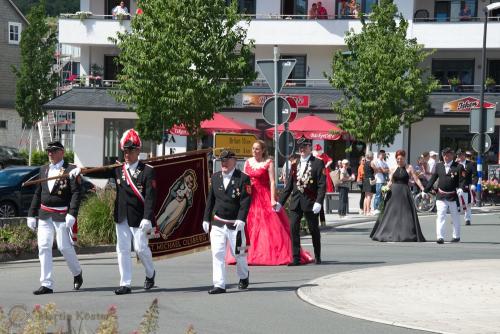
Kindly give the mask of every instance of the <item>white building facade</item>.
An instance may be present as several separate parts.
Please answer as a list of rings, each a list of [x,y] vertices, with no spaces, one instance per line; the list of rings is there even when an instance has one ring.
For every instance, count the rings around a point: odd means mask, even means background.
[[[423,63],[442,84],[441,89],[430,95],[431,109],[428,116],[408,129],[402,129],[389,151],[402,148],[407,150],[412,164],[423,151],[439,150],[447,146],[455,148],[470,149],[470,141],[468,112],[443,108],[449,102],[470,97],[479,98],[482,64],[481,55],[484,19],[483,8],[496,0],[394,0],[399,10],[409,22],[408,37],[414,38],[427,49],[436,51]],[[331,62],[334,52],[345,49],[344,36],[349,29],[360,32],[361,22],[342,9],[344,0],[326,0],[322,2],[329,15],[323,19],[311,19],[306,15],[314,0],[240,0],[240,8],[252,17],[248,30],[248,38],[255,41],[255,59],[273,59],[273,45],[278,45],[282,58],[297,58],[297,64],[283,93],[297,95],[304,100],[298,118],[314,113],[334,122],[339,122],[338,116],[329,109],[332,102],[343,96],[330,86],[322,73],[331,73]],[[99,82],[99,89],[105,89],[113,84],[119,70],[113,61],[120,51],[108,38],[116,36],[116,32],[130,30],[130,20],[114,20],[111,16],[112,9],[120,1],[108,0],[80,0],[81,10],[93,13],[87,19],[81,19],[69,16],[61,17],[59,21],[59,42],[80,48],[80,75],[93,76],[92,69],[94,64],[102,70],[103,81]],[[75,154],[78,162],[84,165],[100,165],[117,156],[111,148],[117,141],[111,134],[120,135],[120,125],[129,126],[137,118],[136,114],[120,107],[118,111],[107,105],[99,110],[99,105],[81,106],[75,103],[66,108],[63,99],[51,104],[54,109],[75,111]],[[269,127],[263,120],[260,105],[246,102],[257,101],[259,95],[271,93],[260,74],[257,81],[237,95],[233,107],[221,111],[225,114],[259,129]],[[493,78],[497,84],[486,93],[485,100],[492,103],[500,102],[500,22],[497,16],[500,12],[491,12],[492,19],[488,22],[487,57],[487,76]],[[336,160],[348,157],[354,166],[365,148],[345,137],[336,142],[322,142],[326,152]],[[500,119],[497,118],[489,158],[493,163],[498,161]],[[176,151],[193,148],[193,144],[184,138],[174,138]],[[363,13],[369,13],[375,0],[356,0]],[[128,0],[126,4],[133,18],[137,10],[136,1]],[[449,78],[459,78],[461,86],[454,90],[448,83]],[[345,149],[352,144],[354,149],[349,153],[345,153]],[[466,3],[470,11],[465,16],[463,10]]]

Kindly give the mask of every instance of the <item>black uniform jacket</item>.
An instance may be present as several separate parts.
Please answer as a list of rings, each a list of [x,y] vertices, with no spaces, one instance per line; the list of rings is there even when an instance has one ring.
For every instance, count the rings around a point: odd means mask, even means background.
[[[466,160],[465,165],[466,176],[465,177],[465,182],[463,190],[467,190],[467,192],[470,188],[470,185],[478,183],[477,182],[477,168],[475,163],[469,160]]]
[[[324,162],[321,159],[315,158],[312,154],[307,163],[304,173],[307,173],[308,167],[311,166],[310,177],[305,184],[304,191],[300,191],[297,185],[297,174],[300,168],[299,164],[292,165],[289,177],[287,181],[286,186],[281,196],[279,201],[282,206],[284,205],[290,195],[292,196],[289,206],[290,210],[296,210],[300,207],[301,211],[311,211],[315,202],[319,203],[323,205],[326,189],[326,182]]]
[[[224,188],[222,172],[217,172],[212,175],[203,221],[211,222],[212,217],[212,213],[223,219],[232,220],[239,220],[246,222],[248,212],[251,200],[250,194],[251,192],[251,185],[249,176],[237,169],[235,169],[226,190]]]
[[[50,217],[54,221],[60,222],[65,221],[66,213],[57,213],[40,210],[40,206],[42,205],[49,207],[68,207],[68,211],[66,212],[77,218],[80,201],[81,189],[80,185],[76,180],[66,177],[55,180],[55,182],[51,192],[50,190],[49,192],[48,181],[38,184],[28,212],[28,217],[38,217],[44,220]],[[40,166],[39,179],[48,177],[49,165]],[[64,161],[61,172],[63,173],[67,173],[76,167],[75,166]]]
[[[155,226],[154,216],[154,212],[156,196],[156,188],[154,170],[151,166],[145,164],[139,160],[136,170],[132,175],[129,171],[130,178],[144,198],[144,205],[142,202],[127,183],[121,166],[100,172],[87,173],[86,176],[93,178],[114,178],[116,183],[116,195],[114,211],[114,218],[116,223],[120,223],[127,219],[129,227],[139,227],[141,220],[144,219],[150,220]]]
[[[467,173],[462,165],[454,161],[453,161],[447,174],[444,163],[437,163],[435,171],[431,177],[424,191],[428,192],[432,187],[434,183],[438,180],[438,190],[437,194],[436,199],[441,200],[455,201],[458,197],[455,191],[459,188],[464,189],[465,184],[466,174]],[[443,192],[450,193],[445,195]]]

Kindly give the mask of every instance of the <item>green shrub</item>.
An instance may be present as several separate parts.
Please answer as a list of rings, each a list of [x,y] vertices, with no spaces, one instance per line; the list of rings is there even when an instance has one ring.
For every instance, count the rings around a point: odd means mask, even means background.
[[[45,151],[32,151],[32,158],[31,165],[34,166],[40,166],[46,164],[49,162],[47,152]],[[70,163],[74,163],[74,152],[69,150],[67,150],[66,152],[65,150],[64,160]],[[26,159],[26,162],[28,162],[29,154],[30,153],[26,150],[20,150],[20,153],[22,157]]]
[[[20,225],[8,225],[0,229],[0,253],[7,253],[15,255],[19,255],[25,252],[32,253],[36,253],[37,249],[37,238],[36,234],[28,228],[24,223]]]
[[[101,190],[94,194],[89,195],[85,201],[81,204],[78,217],[78,235],[79,243],[83,245],[89,245],[112,244],[116,243],[115,224],[113,214],[114,209],[115,191],[110,189],[105,190]]]

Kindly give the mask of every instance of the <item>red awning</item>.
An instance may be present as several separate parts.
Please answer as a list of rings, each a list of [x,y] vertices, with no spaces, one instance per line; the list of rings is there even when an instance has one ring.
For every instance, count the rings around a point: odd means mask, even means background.
[[[250,133],[257,134],[261,131],[253,127],[244,123],[237,121],[232,118],[223,115],[219,113],[215,113],[212,120],[208,120],[202,121],[200,126],[206,133],[211,134],[220,132],[223,133]],[[171,134],[183,136],[189,136],[189,133],[183,125],[174,125],[170,130]]]
[[[325,120],[318,116],[312,114],[294,121],[289,126],[289,130],[293,133],[295,138],[305,137],[305,138],[313,140],[338,140],[345,132],[338,127],[335,123]],[[270,138],[272,138],[274,134],[274,127],[273,127],[266,130],[266,135]],[[284,130],[284,126],[280,125],[278,129],[280,133]]]

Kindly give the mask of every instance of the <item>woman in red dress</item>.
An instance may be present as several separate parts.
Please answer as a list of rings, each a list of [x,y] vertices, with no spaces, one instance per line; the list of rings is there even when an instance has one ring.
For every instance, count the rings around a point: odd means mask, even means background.
[[[290,226],[286,212],[283,208],[277,212],[273,211],[279,208],[279,204],[276,200],[276,191],[274,173],[274,162],[267,155],[267,148],[265,144],[262,140],[257,140],[252,147],[252,153],[253,157],[248,159],[245,163],[244,172],[251,177],[251,203],[247,217],[246,230],[249,243],[248,254],[248,265],[286,265],[292,262],[293,258],[291,241]],[[312,256],[307,252],[301,249],[301,263],[309,263],[313,261]],[[228,258],[228,263],[234,263],[234,259]]]

